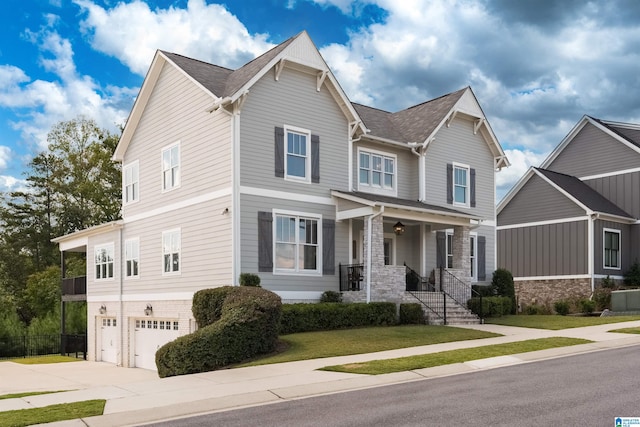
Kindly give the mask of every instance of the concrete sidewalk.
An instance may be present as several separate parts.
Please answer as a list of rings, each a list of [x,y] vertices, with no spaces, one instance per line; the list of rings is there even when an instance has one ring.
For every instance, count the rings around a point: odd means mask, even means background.
[[[0,411],[31,408],[92,399],[107,399],[103,416],[47,424],[60,427],[136,425],[166,419],[306,397],[455,374],[606,349],[640,344],[640,335],[614,333],[606,331],[627,327],[640,327],[640,321],[635,321],[555,331],[490,325],[470,325],[464,327],[498,333],[504,336],[493,338],[438,344],[372,353],[224,370],[160,379],[154,371],[120,368],[102,362],[84,362],[41,365],[24,365],[7,362],[0,363],[0,395],[31,391],[69,390],[64,392],[13,399],[0,400]],[[324,366],[401,357],[546,337],[567,337],[590,339],[594,343],[499,357],[412,371],[373,376],[317,371]]]

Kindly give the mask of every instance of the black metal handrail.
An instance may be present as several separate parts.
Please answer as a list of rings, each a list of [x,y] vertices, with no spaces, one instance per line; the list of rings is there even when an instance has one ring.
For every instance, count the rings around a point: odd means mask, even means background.
[[[479,297],[480,299],[479,309],[480,313],[478,313],[480,320],[483,321],[482,302],[482,294],[476,291],[471,285],[466,283],[458,278],[450,272],[442,267],[440,267],[440,289],[455,301],[459,305],[468,309],[468,302],[471,297]]]
[[[62,280],[62,295],[82,295],[87,293],[86,280],[86,276],[78,276],[80,277],[64,278]]]
[[[446,323],[446,297],[444,293],[438,292],[435,291],[435,284],[430,282],[428,278],[423,277],[404,263],[406,271],[406,286],[405,290],[418,300],[426,309],[440,318]],[[443,311],[442,313],[435,308],[441,305],[441,300],[442,302]]]
[[[431,283],[428,278],[422,276],[414,270],[405,264],[404,264],[406,271],[406,291],[413,292],[417,291],[434,292],[435,290],[435,283]]]
[[[339,272],[340,290],[341,292],[348,291],[359,291],[363,289],[364,275],[364,264],[339,264]]]

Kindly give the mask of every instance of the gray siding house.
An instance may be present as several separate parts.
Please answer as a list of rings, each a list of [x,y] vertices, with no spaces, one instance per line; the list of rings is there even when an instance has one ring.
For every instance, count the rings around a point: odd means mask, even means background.
[[[123,199],[122,220],[56,238],[62,252],[85,252],[87,263],[86,296],[88,303],[89,358],[131,367],[155,368],[153,355],[160,345],[197,329],[191,311],[192,295],[200,289],[237,284],[241,273],[259,274],[262,286],[279,294],[285,302],[315,302],[326,291],[341,291],[349,301],[419,301],[406,290],[410,270],[414,291],[436,290],[427,278],[440,267],[464,284],[485,280],[496,267],[495,173],[509,164],[470,87],[395,113],[351,103],[305,31],[279,45],[235,71],[169,52],[157,51],[113,157],[123,165]]]
[[[548,302],[572,296],[588,297],[603,278],[608,276],[615,280],[622,280],[624,274],[640,257],[640,125],[606,121],[584,116],[542,164],[539,168],[531,168],[498,205],[498,266],[510,270],[513,274],[520,303],[526,305],[535,302]]]

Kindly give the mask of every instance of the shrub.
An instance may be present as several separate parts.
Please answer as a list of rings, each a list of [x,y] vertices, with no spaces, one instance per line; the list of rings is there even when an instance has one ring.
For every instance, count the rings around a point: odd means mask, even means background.
[[[551,311],[549,307],[535,303],[534,303],[525,307],[525,313],[529,315],[546,315],[551,314]]]
[[[510,271],[503,268],[501,268],[494,271],[492,278],[491,286],[493,289],[494,295],[509,297],[512,303],[511,313],[515,314],[516,305],[515,292],[513,277]]]
[[[156,353],[156,363],[160,377],[188,374],[209,371],[250,358],[256,355],[271,352],[276,348],[281,311],[281,300],[276,294],[260,288],[252,287],[222,287],[198,292],[194,297],[194,314],[200,325],[207,324],[195,332],[177,339],[161,347]],[[209,315],[203,315],[202,311],[204,306],[209,306],[214,313]],[[195,309],[197,294],[199,307]],[[217,319],[211,323],[205,324],[212,319]],[[213,302],[220,303],[217,307]]]
[[[192,312],[197,323],[200,328],[207,326],[217,321],[221,317],[223,304],[229,293],[233,291],[234,287],[230,286],[222,286],[224,287],[200,290],[194,294],[192,305]]]
[[[493,317],[497,317],[511,313],[512,309],[512,300],[508,297],[500,296],[482,297],[482,314],[480,311],[480,297],[473,297],[467,301],[467,308],[475,314],[484,318]]]
[[[362,303],[348,303],[344,304],[326,303],[311,304],[307,303],[285,304],[282,308],[282,318],[280,329],[280,334],[286,334],[311,331],[330,330],[354,327],[371,326],[384,326],[396,324],[396,304],[389,302],[373,302],[368,304]]]
[[[241,273],[239,277],[239,284],[242,286],[260,287],[260,278],[258,275],[251,273]]]
[[[601,283],[600,284],[602,288],[612,289],[616,287],[615,281],[613,279],[612,280],[608,274],[606,277],[607,278],[602,279]]]
[[[487,285],[479,285],[475,284],[477,285],[472,285],[472,289],[476,292],[473,293],[474,297],[479,297],[480,295],[483,297],[492,297],[496,295],[494,292],[495,290],[493,286]]]
[[[593,298],[594,303],[595,302],[597,311],[602,311],[605,309],[611,309],[611,295],[612,289],[610,288],[600,287],[602,288],[598,288],[594,291]]]
[[[581,312],[585,314],[590,314],[594,312],[596,306],[596,302],[592,300],[586,299],[581,299],[579,305],[580,303]]]
[[[554,302],[554,309],[558,315],[566,316],[570,311],[570,305],[569,301],[565,300],[559,300]]]
[[[341,303],[342,301],[342,294],[338,292],[334,291],[326,291],[321,295],[320,302],[323,303]]]
[[[425,324],[425,317],[420,303],[401,303],[399,307],[399,324]]]
[[[628,271],[624,275],[624,284],[629,287],[634,287],[632,288],[640,287],[640,264],[636,260],[632,265]]]

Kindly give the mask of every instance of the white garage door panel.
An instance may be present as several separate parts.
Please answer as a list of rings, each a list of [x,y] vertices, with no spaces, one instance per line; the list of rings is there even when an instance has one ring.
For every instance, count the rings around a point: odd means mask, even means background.
[[[158,349],[165,344],[177,338],[180,334],[178,330],[179,326],[178,320],[161,320],[135,319],[134,345],[135,359],[134,363],[136,367],[153,370],[157,370],[155,362],[155,354]]]
[[[101,361],[112,363],[117,363],[117,329],[116,318],[101,318]]]

